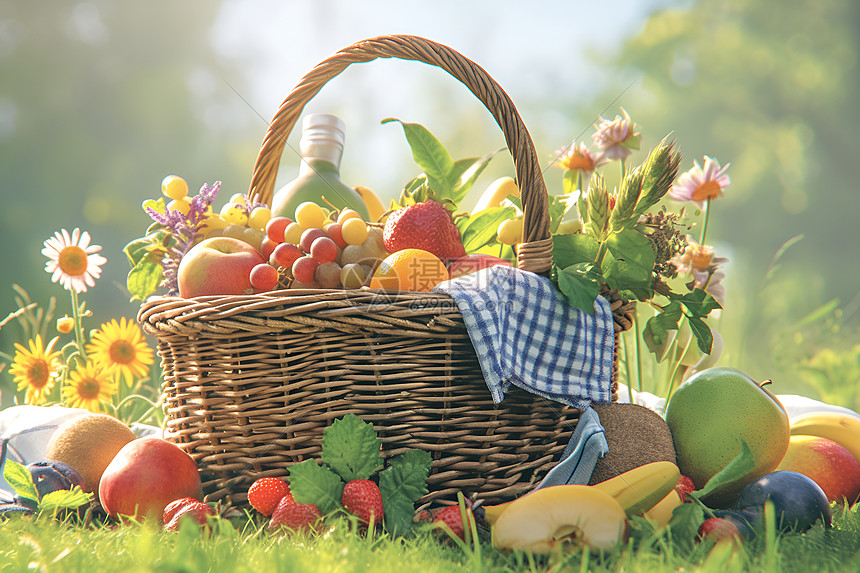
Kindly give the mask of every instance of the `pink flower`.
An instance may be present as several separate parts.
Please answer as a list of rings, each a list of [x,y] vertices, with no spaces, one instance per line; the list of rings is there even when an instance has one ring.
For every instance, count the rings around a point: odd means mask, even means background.
[[[633,151],[640,148],[641,134],[635,131],[636,126],[622,107],[623,117],[616,115],[615,119],[610,121],[600,117],[601,123],[595,126],[597,131],[592,136],[595,143],[599,148],[604,150],[604,156],[608,159],[626,159]]]
[[[610,160],[603,154],[593,155],[582,141],[578,144],[574,141],[570,146],[557,151],[557,156],[554,165],[569,171],[576,171],[580,172],[584,181],[587,181],[596,168],[606,163]]]
[[[721,306],[724,306],[725,294],[725,286],[722,282],[726,275],[724,271],[713,266],[711,269],[704,271],[693,271],[694,287],[702,289],[709,294],[714,297]]]
[[[694,167],[679,177],[677,182],[670,188],[668,195],[671,199],[682,202],[689,201],[696,203],[702,209],[706,201],[722,195],[722,191],[731,184],[730,177],[724,173],[731,164],[721,167],[717,160],[704,155],[704,169],[694,160]]]
[[[680,275],[686,275],[691,273],[706,271],[723,263],[728,262],[727,258],[714,257],[714,247],[699,245],[691,235],[686,236],[687,245],[681,254],[673,258],[671,262],[675,265]]]

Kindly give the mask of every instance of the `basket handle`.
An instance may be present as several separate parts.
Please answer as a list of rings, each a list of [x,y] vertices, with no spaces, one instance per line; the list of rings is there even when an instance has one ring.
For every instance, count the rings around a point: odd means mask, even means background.
[[[248,195],[271,205],[276,175],[286,140],[306,105],[326,83],[354,63],[368,62],[378,58],[395,58],[418,61],[442,68],[469,88],[492,114],[502,131],[514,162],[524,210],[524,242],[518,249],[518,267],[543,274],[551,268],[551,254],[552,242],[549,224],[547,191],[531,137],[509,97],[495,81],[479,66],[451,48],[420,37],[396,35],[378,37],[358,42],[339,51],[319,64],[302,79],[280,106],[269,126],[256,161]]]

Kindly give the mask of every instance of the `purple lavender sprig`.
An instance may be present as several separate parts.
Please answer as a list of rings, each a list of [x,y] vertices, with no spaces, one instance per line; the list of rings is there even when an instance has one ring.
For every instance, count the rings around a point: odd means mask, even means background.
[[[215,183],[210,187],[205,183],[199,193],[190,200],[190,208],[187,214],[175,209],[167,209],[162,213],[150,207],[144,207],[146,211],[154,221],[165,227],[170,236],[165,246],[166,250],[160,262],[163,269],[163,275],[162,286],[168,288],[168,295],[173,296],[178,295],[178,285],[177,274],[179,263],[191,247],[200,226],[208,216],[207,212],[217,197],[221,185],[220,181]]]

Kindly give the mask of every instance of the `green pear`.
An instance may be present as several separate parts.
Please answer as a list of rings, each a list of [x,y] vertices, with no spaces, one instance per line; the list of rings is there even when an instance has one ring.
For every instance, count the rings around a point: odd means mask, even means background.
[[[790,434],[788,417],[784,408],[777,398],[743,372],[729,367],[714,367],[696,373],[677,388],[670,398],[665,411],[665,418],[672,434],[679,468],[682,474],[691,478],[698,490],[702,488],[709,479],[725,467],[742,452],[742,440],[749,447],[755,461],[753,469],[741,479],[707,497],[707,503],[728,503],[743,486],[776,469],[787,451]]]

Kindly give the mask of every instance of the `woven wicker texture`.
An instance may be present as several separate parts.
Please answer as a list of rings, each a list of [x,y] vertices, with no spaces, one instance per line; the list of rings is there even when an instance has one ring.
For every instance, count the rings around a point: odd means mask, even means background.
[[[449,296],[422,293],[384,293],[361,288],[357,290],[287,290],[254,295],[192,298],[154,297],[143,304],[137,318],[147,333],[156,336],[164,374],[163,396],[166,415],[166,438],[186,449],[201,468],[207,500],[244,505],[249,484],[261,476],[288,477],[288,465],[320,456],[322,431],[336,418],[352,413],[373,424],[383,443],[383,456],[390,457],[411,448],[431,452],[434,462],[424,502],[439,498],[453,499],[457,491],[476,492],[492,503],[508,500],[531,489],[556,462],[578,420],[579,411],[514,388],[500,405],[493,405],[459,311]],[[307,74],[279,108],[266,135],[253,174],[250,193],[269,203],[285,140],[307,102],[331,79],[351,64],[390,57],[423,62],[440,67],[465,84],[486,105],[501,128],[513,157],[525,207],[525,244],[520,247],[519,267],[546,273],[552,261],[546,191],[532,141],[508,96],[480,67],[449,48],[418,37],[388,36],[360,42],[335,54]],[[630,305],[606,295],[613,305],[617,331],[629,328]]]

